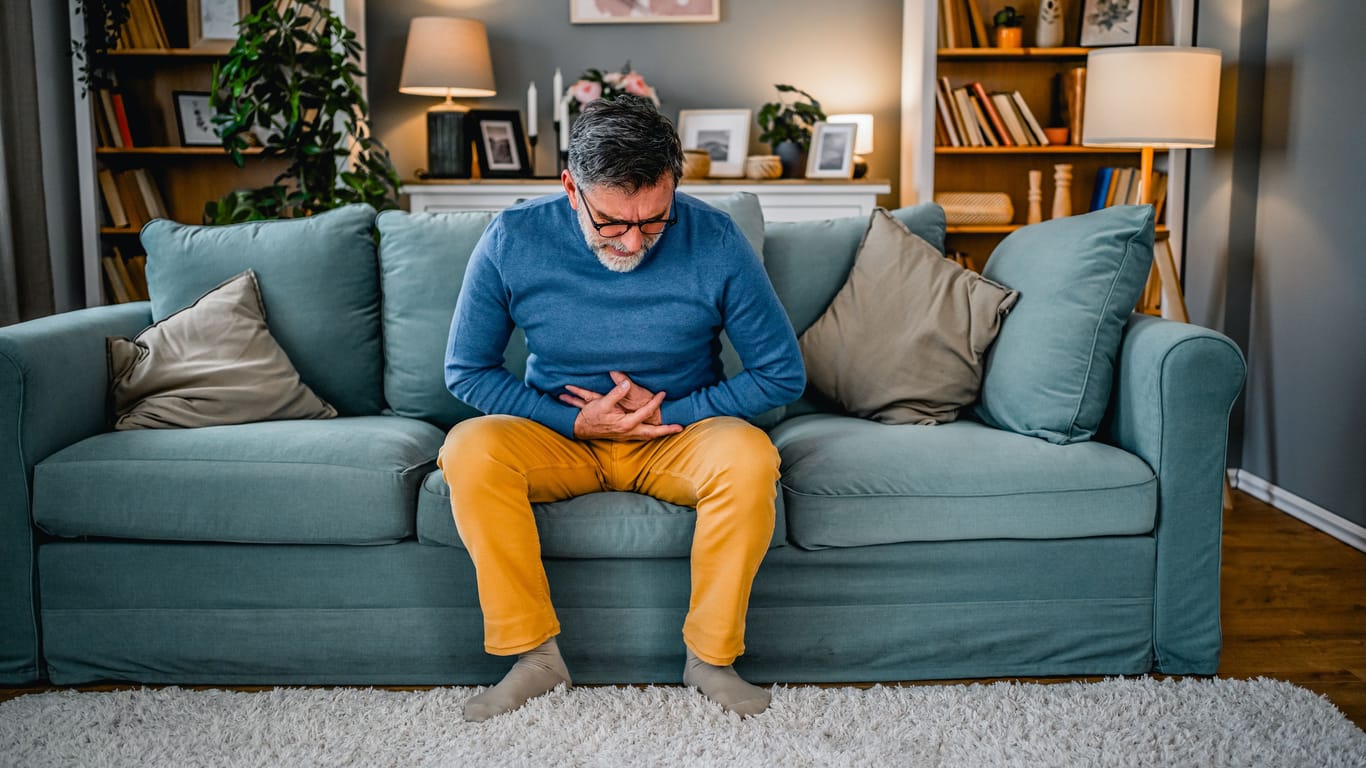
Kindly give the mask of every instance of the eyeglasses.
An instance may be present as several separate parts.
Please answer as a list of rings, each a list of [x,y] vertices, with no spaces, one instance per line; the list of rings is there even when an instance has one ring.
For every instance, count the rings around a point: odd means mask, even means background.
[[[660,235],[670,226],[678,222],[675,214],[676,190],[671,198],[668,216],[632,222],[622,221],[609,221],[601,224],[596,221],[598,216],[589,205],[580,187],[577,192],[589,215],[589,222],[601,237],[612,239],[622,237],[633,228],[638,228],[642,235],[649,236]]]

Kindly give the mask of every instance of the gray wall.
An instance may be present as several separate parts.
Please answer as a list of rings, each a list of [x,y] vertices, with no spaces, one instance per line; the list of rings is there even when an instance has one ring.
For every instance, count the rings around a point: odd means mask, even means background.
[[[1187,283],[1193,321],[1224,329],[1243,346],[1249,361],[1249,379],[1237,423],[1230,463],[1360,525],[1366,523],[1366,410],[1360,403],[1366,387],[1366,234],[1361,177],[1366,155],[1358,136],[1366,118],[1366,95],[1360,87],[1366,68],[1358,33],[1366,24],[1366,7],[1357,0],[1318,0],[1313,3],[1259,0],[1211,0],[1201,4],[1197,41],[1226,51],[1226,80],[1223,87],[1220,148],[1210,153],[1193,153]]]
[[[876,150],[868,157],[871,175],[898,183],[901,0],[723,0],[720,23],[570,25],[568,1],[560,0],[371,0],[366,11],[369,94],[376,135],[388,146],[401,177],[411,178],[415,169],[426,165],[425,112],[436,99],[399,94],[397,90],[409,18],[424,15],[461,16],[481,20],[488,26],[498,96],[460,102],[473,108],[518,109],[525,115],[527,83],[535,80],[540,96],[540,140],[536,165],[538,176],[555,174],[550,102],[551,77],[559,66],[568,86],[585,68],[617,69],[629,61],[661,95],[663,112],[674,119],[680,109],[747,108],[757,111],[760,105],[777,97],[774,83],[788,83],[813,93],[828,112],[869,112],[875,115]],[[769,151],[755,139],[759,128],[751,125],[751,154]]]

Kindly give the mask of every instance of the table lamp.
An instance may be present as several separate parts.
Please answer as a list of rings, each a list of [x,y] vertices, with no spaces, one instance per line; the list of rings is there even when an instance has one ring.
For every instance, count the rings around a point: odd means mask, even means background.
[[[447,17],[415,17],[410,22],[399,87],[401,93],[428,96],[444,96],[444,102],[429,109],[427,113],[428,169],[419,176],[439,178],[469,178],[471,174],[470,138],[465,131],[465,107],[454,104],[452,98],[488,97],[496,95],[491,59],[485,25],[475,20]]]
[[[1221,53],[1216,49],[1172,46],[1139,46],[1093,50],[1088,53],[1082,145],[1141,149],[1140,200],[1145,204],[1152,203],[1153,150],[1158,149],[1210,148],[1215,144],[1221,64]],[[1163,240],[1163,250],[1155,255],[1164,293],[1177,320],[1189,321],[1169,242]]]
[[[827,123],[853,123],[857,125],[854,153],[854,178],[862,178],[868,173],[868,165],[863,155],[870,154],[873,150],[873,115],[866,113],[833,114],[827,117]]]

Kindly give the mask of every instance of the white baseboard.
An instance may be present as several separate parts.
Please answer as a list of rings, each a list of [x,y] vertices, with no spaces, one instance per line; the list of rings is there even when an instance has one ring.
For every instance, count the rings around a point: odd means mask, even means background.
[[[1331,512],[1277,486],[1243,469],[1228,470],[1230,485],[1272,506],[1361,551],[1366,552],[1366,528]]]

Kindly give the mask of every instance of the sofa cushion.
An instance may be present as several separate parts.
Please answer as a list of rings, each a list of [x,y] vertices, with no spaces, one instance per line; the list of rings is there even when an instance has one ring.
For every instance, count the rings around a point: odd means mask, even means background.
[[[543,556],[559,558],[686,558],[690,555],[696,516],[694,508],[675,505],[641,494],[625,492],[600,492],[551,503],[533,505]],[[423,543],[464,548],[455,526],[451,509],[449,488],[440,471],[430,473],[423,482],[417,506],[417,536]],[[776,498],[776,522],[770,547],[783,546],[786,532],[783,498],[780,491]]]
[[[810,385],[852,414],[890,424],[933,424],[950,422],[977,398],[985,354],[1018,294],[953,262],[882,209],[873,212],[849,278],[821,317],[798,338]]]
[[[199,427],[282,419],[335,418],[335,408],[321,400],[303,383],[291,362],[270,334],[254,272],[247,270],[200,297],[195,303],[144,329],[134,338],[106,337],[116,429]]]
[[[444,357],[453,314],[469,256],[494,214],[490,212],[415,213],[388,210],[378,215],[380,279],[384,298],[381,311],[384,340],[384,396],[394,415],[424,419],[445,429],[479,412],[451,396],[444,383]],[[748,241],[762,252],[764,224],[757,197],[750,193],[739,193],[708,203],[731,215]],[[514,332],[505,352],[506,367],[519,378],[524,375],[527,350],[521,329]],[[722,356],[729,360],[737,359],[726,341]]]
[[[790,542],[805,548],[848,547],[904,542],[991,539],[1047,539],[1144,534],[1154,529],[1157,479],[1146,463],[1123,450],[1097,442],[1057,445],[966,420],[936,426],[889,425],[833,414],[811,414],[784,421],[770,433],[781,454]]]
[[[373,230],[375,211],[371,206],[359,203],[305,218],[253,222],[223,226],[190,226],[159,218],[144,227],[140,239],[148,254],[147,277],[154,321],[159,321],[191,303],[212,288],[246,269],[255,270],[266,307],[270,331],[297,369],[303,382],[343,415],[378,415],[382,406],[379,286]]]
[[[445,435],[432,425],[409,419],[375,416],[315,421],[279,421],[175,430],[138,430],[100,434],[63,449],[35,466],[33,512],[36,525],[54,536],[223,542],[330,544],[378,544],[400,540],[413,534],[417,487],[432,466]]]
[[[1004,239],[989,258],[982,275],[1020,291],[1020,297],[987,357],[980,400],[974,410],[978,418],[988,424],[1061,444],[1089,440],[1099,427],[1108,404],[1121,335],[1150,273],[1153,251],[1153,210],[1152,206],[1118,206],[1023,227]]]

